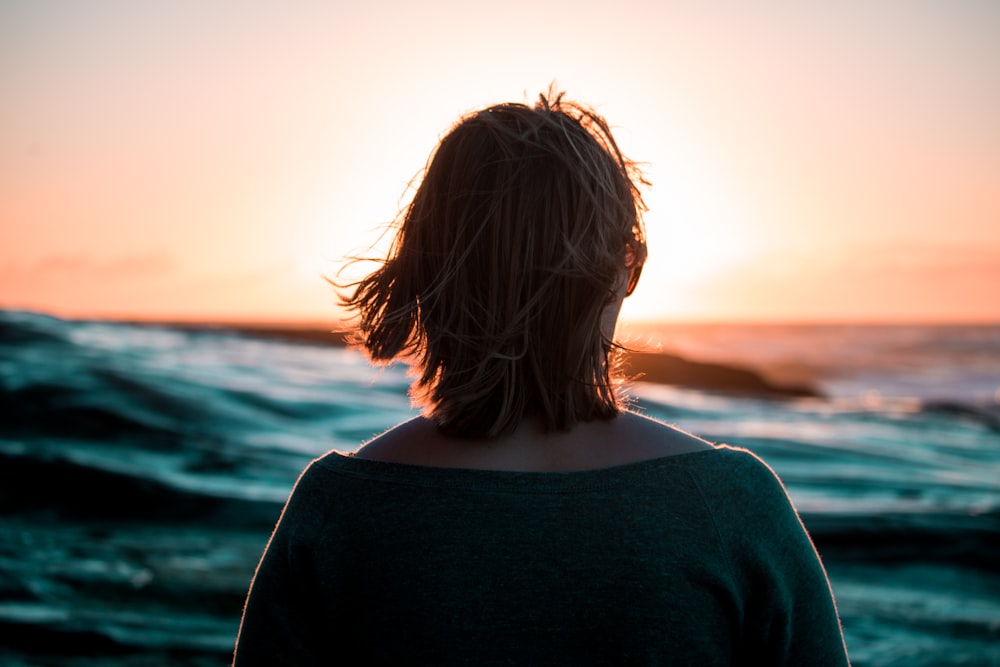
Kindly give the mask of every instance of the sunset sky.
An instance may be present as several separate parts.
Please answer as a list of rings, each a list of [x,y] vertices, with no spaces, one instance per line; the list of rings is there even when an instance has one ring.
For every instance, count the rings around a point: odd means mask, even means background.
[[[332,293],[322,278],[374,243],[441,134],[463,113],[494,102],[532,100],[552,81],[608,117],[626,154],[647,164],[650,260],[623,314],[627,319],[962,321],[1000,320],[1000,3],[990,0],[846,0],[834,2],[567,2],[237,1],[0,1],[0,307],[34,309],[65,316],[326,321],[337,316]]]

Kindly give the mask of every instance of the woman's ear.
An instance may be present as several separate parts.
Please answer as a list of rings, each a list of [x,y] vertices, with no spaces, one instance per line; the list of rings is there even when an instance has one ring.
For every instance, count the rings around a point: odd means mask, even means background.
[[[600,330],[603,337],[608,341],[614,341],[619,314],[628,290],[630,270],[623,267],[612,289],[612,293],[611,298],[602,311],[600,323]]]

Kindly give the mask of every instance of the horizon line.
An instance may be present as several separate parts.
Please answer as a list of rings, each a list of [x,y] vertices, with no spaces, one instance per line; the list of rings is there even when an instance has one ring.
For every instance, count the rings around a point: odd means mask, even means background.
[[[112,314],[71,315],[29,308],[0,306],[0,312],[26,312],[71,321],[107,322],[170,326],[203,326],[308,329],[323,329],[333,327],[332,331],[353,331],[352,320],[332,316],[328,318],[297,316],[217,316],[213,317],[193,315]],[[754,317],[721,317],[665,316],[661,318],[623,318],[618,322],[621,327],[635,329],[666,326],[781,326],[796,327],[819,326],[919,326],[924,327],[943,326],[1000,326],[1000,317],[977,319],[970,318],[940,319],[917,318],[815,317],[794,318]]]

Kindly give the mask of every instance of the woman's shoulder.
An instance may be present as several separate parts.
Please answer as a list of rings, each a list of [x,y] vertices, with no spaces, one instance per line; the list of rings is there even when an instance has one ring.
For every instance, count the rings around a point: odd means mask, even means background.
[[[781,535],[790,530],[802,531],[801,520],[783,482],[769,464],[753,452],[740,447],[721,445],[716,447],[716,457],[706,458],[688,468],[688,474],[693,479],[704,504],[712,514],[717,526],[721,529],[745,535],[749,541],[764,540],[764,533]]]

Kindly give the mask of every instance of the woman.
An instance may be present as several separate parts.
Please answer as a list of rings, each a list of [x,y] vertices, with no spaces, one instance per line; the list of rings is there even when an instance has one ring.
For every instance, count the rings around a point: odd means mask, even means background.
[[[713,444],[625,409],[615,378],[614,328],[620,306],[635,287],[646,255],[639,186],[645,184],[635,165],[622,155],[602,117],[555,94],[534,105],[503,104],[463,117],[441,141],[410,204],[402,211],[390,256],[343,299],[361,315],[357,341],[376,362],[405,358],[416,374],[412,394],[425,413],[371,440],[351,457],[332,452],[310,464],[299,479],[258,567],[244,613],[235,656],[235,665],[385,664],[390,665],[846,665],[847,659],[834,602],[820,561],[780,482],[766,465],[747,451]]]

